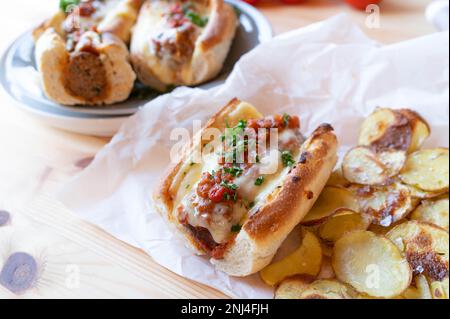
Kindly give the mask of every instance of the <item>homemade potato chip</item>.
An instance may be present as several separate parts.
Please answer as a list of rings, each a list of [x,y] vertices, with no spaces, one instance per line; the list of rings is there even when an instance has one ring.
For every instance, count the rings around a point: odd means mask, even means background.
[[[359,211],[358,201],[351,191],[347,189],[336,187],[329,186],[324,188],[324,189],[313,207],[306,216],[301,223],[306,226],[311,226],[323,223],[328,217],[333,215],[338,209],[346,208],[355,211]]]
[[[434,200],[424,200],[416,209],[411,215],[411,219],[425,222],[433,224],[445,229],[448,231],[449,229],[449,198]]]
[[[345,209],[339,210],[332,216],[322,225],[320,227],[318,232],[320,237],[326,241],[335,242],[346,233],[351,231],[358,230],[366,230],[369,226],[371,224],[371,220],[365,215],[352,211]]]
[[[447,278],[442,281],[436,281],[432,282],[430,286],[431,294],[433,299],[449,299],[449,278]]]
[[[430,286],[425,276],[421,275],[417,275],[415,279],[416,286],[418,290],[421,297],[420,299],[432,299],[431,293]]]
[[[402,255],[400,250],[388,239],[368,231],[354,231],[343,236],[336,242],[332,262],[337,278],[342,281],[351,285],[358,291],[374,297],[378,297],[389,298],[397,296],[404,292],[409,287],[412,277],[412,272],[407,260]]]
[[[404,183],[417,187],[422,190],[432,192],[444,191],[444,190],[448,191],[449,185],[449,154],[448,149],[440,148],[436,148],[436,149],[422,150],[409,155],[403,168],[399,176]]]
[[[353,183],[364,185],[385,185],[389,180],[386,168],[373,151],[366,147],[361,146],[351,149],[345,156],[342,165],[342,172],[345,179]]]
[[[421,275],[415,277],[415,286],[410,286],[402,295],[403,298],[410,299],[432,299],[431,289],[429,284],[425,276]]]
[[[281,283],[275,294],[275,299],[351,299],[358,298],[359,294],[351,287],[336,280],[318,280],[310,283],[308,279],[300,278],[289,278]]]
[[[412,129],[407,117],[395,110],[384,108],[380,108],[374,112],[363,122],[359,140],[359,145],[370,146],[378,152],[388,149],[407,151],[410,147],[412,139]]]
[[[388,177],[393,177],[399,174],[403,167],[406,161],[407,157],[406,152],[402,151],[392,150],[386,150],[377,154],[377,157],[384,166]]]
[[[405,186],[399,183],[396,183],[391,185],[383,187],[367,187],[361,188],[356,193],[362,213],[366,214],[372,218],[372,222],[381,226],[388,227],[394,223],[404,218],[416,208],[418,202],[411,197],[409,189]]]
[[[431,131],[429,124],[417,113],[411,110],[407,109],[397,110],[407,118],[411,126],[412,130],[411,144],[408,150],[408,153],[412,153],[419,149],[430,135]]]
[[[281,282],[284,279],[288,277],[301,274],[306,275],[317,276],[321,269],[322,257],[322,248],[319,240],[312,232],[306,231],[300,247],[290,255],[281,260],[270,265],[263,269],[260,273],[262,280],[269,285],[274,286]]]
[[[438,191],[434,192],[430,192],[424,191],[416,187],[411,185],[403,184],[404,185],[410,190],[411,195],[413,198],[422,199],[432,199],[440,196],[446,193],[448,192],[445,190]]]
[[[314,280],[312,277],[302,276],[296,276],[294,277],[288,278],[281,283],[278,287],[275,292],[275,299],[300,299],[302,294],[308,287],[310,283]]]
[[[424,274],[429,281],[442,281],[449,277],[449,237],[448,232],[436,226],[416,221],[409,221],[397,226],[387,233],[386,237],[390,239],[400,250],[408,261],[415,275]]]
[[[317,280],[309,285],[302,293],[299,299],[354,299],[358,297],[358,293],[351,287],[336,280]]]

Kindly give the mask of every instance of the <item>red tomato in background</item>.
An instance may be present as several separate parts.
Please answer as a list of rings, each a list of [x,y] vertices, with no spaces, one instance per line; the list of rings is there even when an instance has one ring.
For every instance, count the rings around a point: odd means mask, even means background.
[[[260,1],[258,0],[242,0],[245,2],[249,4],[254,5],[258,3]]]
[[[372,4],[377,4],[381,2],[383,0],[345,0],[345,2],[346,2],[355,8],[361,10],[366,10],[367,6],[371,5]]]

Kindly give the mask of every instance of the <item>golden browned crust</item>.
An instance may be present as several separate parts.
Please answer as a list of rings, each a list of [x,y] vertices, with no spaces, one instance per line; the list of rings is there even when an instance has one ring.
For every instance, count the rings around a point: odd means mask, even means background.
[[[244,230],[255,240],[263,239],[272,233],[279,231],[285,225],[290,224],[293,218],[298,218],[298,209],[302,201],[313,201],[318,198],[318,193],[314,194],[308,187],[317,176],[317,172],[319,172],[324,164],[324,160],[328,157],[330,152],[335,152],[337,140],[332,127],[329,125],[322,125],[313,133],[310,139],[309,145],[304,145],[304,149],[311,149],[310,146],[316,144],[311,151],[306,151],[302,153],[300,161],[291,171],[287,177],[275,200],[266,205],[255,214],[251,216],[244,226]],[[305,216],[307,212],[303,212]]]
[[[65,18],[65,15],[63,11],[60,10],[48,19],[44,21],[38,26],[33,30],[32,35],[35,42],[36,42],[40,37],[47,29],[52,28],[54,29],[56,33],[62,35],[62,24]]]
[[[191,29],[187,32],[176,32],[176,39],[173,53],[165,52],[168,50],[151,49],[154,45],[149,42],[149,38],[153,33],[154,29],[163,19],[157,11],[166,10],[170,4],[163,1],[148,1],[141,8],[133,34],[130,47],[131,59],[140,81],[158,91],[165,92],[169,85],[184,85],[191,86],[200,84],[212,79],[219,74],[231,46],[237,27],[237,16],[231,6],[224,4],[223,0],[196,0],[192,2],[200,4],[200,14],[209,19],[205,27]]]
[[[139,11],[143,3],[143,0],[127,0],[122,4],[124,11],[111,18],[110,21],[99,28],[99,31],[103,33],[111,33],[115,35],[119,38],[126,43],[129,43],[131,36],[132,29],[136,22]]]
[[[229,5],[225,4],[223,0],[210,0],[210,22],[208,25],[201,42],[200,46],[203,51],[207,51],[219,44],[225,39],[229,37],[230,33],[234,33],[237,23],[237,16],[233,8]]]

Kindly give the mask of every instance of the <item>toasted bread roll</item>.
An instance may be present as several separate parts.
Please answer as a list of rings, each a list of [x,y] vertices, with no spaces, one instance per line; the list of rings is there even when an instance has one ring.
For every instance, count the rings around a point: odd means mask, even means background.
[[[35,30],[33,34],[36,42],[35,54],[39,73],[40,71],[43,88],[48,98],[60,104],[71,105],[95,105],[112,104],[127,99],[133,87],[136,76],[129,61],[129,53],[125,43],[129,41],[132,27],[136,20],[141,0],[89,0],[80,2],[75,6],[63,6],[59,12]]]
[[[299,118],[285,115],[264,118],[253,106],[238,100],[233,100],[212,118],[201,133],[201,139],[187,150],[181,161],[172,168],[155,195],[155,202],[160,213],[185,236],[188,244],[200,255],[208,255],[219,270],[234,276],[246,276],[257,272],[269,264],[281,244],[296,225],[300,223],[315,202],[326,183],[337,161],[337,140],[330,125],[321,125],[306,141],[299,132]],[[201,163],[193,161],[194,155],[199,147],[206,153],[214,142],[205,140],[211,135],[209,129],[215,129],[224,136],[224,142],[203,156]],[[250,146],[274,137],[279,146],[258,153],[254,162],[250,160],[252,154]],[[262,128],[277,129],[278,134],[271,133],[254,136],[252,132],[258,131]],[[244,145],[242,149],[244,161],[237,161],[240,145]],[[240,143],[239,134],[243,134],[249,138]],[[273,169],[265,171],[269,166]]]
[[[195,85],[208,81],[219,74],[232,43],[237,27],[237,17],[233,8],[222,0],[195,0],[187,2],[176,0],[147,0],[142,7],[132,38],[130,51],[133,65],[141,82],[160,91],[165,91],[168,87],[176,85]]]
[[[36,46],[36,58],[44,90],[48,98],[58,103],[66,105],[95,105],[112,104],[127,99],[133,87],[136,76],[128,62],[128,51],[123,42],[113,35],[108,34],[100,35],[94,32],[85,32],[79,41],[86,41],[93,44],[87,49],[80,47],[71,52],[66,49],[64,39],[52,29],[48,29],[40,38]]]
[[[128,44],[130,41],[133,28],[136,23],[138,16],[143,0],[122,0],[116,5],[106,14],[104,19],[100,22],[97,28],[99,32],[104,33],[111,33],[117,36],[124,42]]]

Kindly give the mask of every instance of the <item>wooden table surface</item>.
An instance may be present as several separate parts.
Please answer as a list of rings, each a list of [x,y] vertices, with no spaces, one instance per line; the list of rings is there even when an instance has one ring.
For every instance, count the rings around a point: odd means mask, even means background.
[[[0,228],[0,268],[9,255],[18,251],[26,251],[37,257],[41,274],[32,289],[21,295],[14,295],[0,285],[0,298],[225,298],[222,293],[180,277],[166,270],[154,262],[143,252],[119,241],[94,226],[82,221],[51,197],[54,191],[62,184],[81,170],[85,162],[107,143],[108,139],[78,135],[47,127],[11,105],[1,90],[0,93],[0,208],[10,212],[13,218],[8,225]],[[434,31],[424,18],[425,7],[431,1],[421,0],[385,0],[381,7],[381,23],[379,29],[368,29],[365,24],[368,14],[350,9],[339,0],[310,0],[301,5],[289,6],[279,4],[276,0],[265,0],[258,6],[272,24],[276,33],[280,33],[315,22],[342,12],[348,12],[370,37],[384,43],[391,43],[424,35]],[[0,51],[4,50],[17,36],[42,20],[56,8],[58,0],[37,1],[33,0],[4,1],[0,15],[3,27],[0,36]]]

